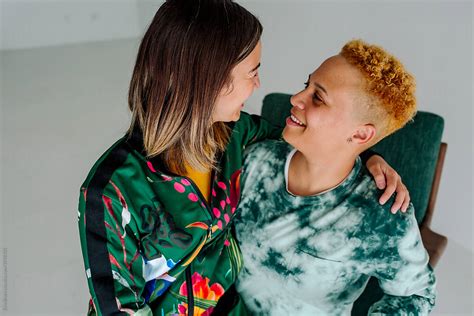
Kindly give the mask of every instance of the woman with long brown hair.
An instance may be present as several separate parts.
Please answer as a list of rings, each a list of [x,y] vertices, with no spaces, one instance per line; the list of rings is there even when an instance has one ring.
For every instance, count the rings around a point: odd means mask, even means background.
[[[240,112],[245,101],[259,85],[258,68],[260,64],[262,27],[257,18],[239,5],[229,0],[168,0],[159,8],[140,45],[129,91],[129,104],[132,115],[131,125],[126,135],[110,147],[95,164],[81,187],[79,207],[79,230],[88,284],[91,296],[88,315],[175,315],[245,314],[245,310],[233,285],[242,266],[241,254],[233,233],[233,219],[239,198],[243,148],[251,143],[266,138],[278,138],[282,132],[256,116]],[[375,176],[387,181],[386,199],[397,190],[396,208],[406,208],[408,197],[407,192],[398,175],[378,156],[369,159]]]

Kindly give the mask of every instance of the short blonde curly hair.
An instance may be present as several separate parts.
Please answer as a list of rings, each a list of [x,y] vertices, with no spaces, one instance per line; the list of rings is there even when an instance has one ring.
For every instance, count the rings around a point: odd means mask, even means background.
[[[395,57],[387,52],[381,47],[369,44],[361,40],[353,40],[346,43],[339,54],[346,59],[349,63],[358,68],[367,80],[366,90],[368,94],[369,98],[365,98],[369,109],[368,113],[369,119],[381,129],[381,135],[378,135],[377,141],[403,127],[416,113],[415,80],[413,76],[407,72],[401,62]]]

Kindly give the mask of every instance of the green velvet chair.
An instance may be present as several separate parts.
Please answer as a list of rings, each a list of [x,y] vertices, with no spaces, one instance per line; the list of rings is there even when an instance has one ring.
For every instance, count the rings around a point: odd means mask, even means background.
[[[415,209],[415,215],[419,224],[423,242],[430,256],[430,265],[434,267],[445,250],[447,243],[447,238],[434,232],[430,228],[432,218],[447,145],[441,142],[442,133],[444,128],[444,119],[435,114],[419,111],[412,122],[408,123],[404,128],[386,138],[374,146],[373,150],[381,154],[384,158],[401,176],[410,193],[411,200]],[[264,97],[261,116],[278,126],[284,126],[291,107],[290,100],[291,95],[280,93],[272,93]],[[368,308],[383,295],[376,279],[371,278],[364,292],[354,304],[352,315],[367,315]]]

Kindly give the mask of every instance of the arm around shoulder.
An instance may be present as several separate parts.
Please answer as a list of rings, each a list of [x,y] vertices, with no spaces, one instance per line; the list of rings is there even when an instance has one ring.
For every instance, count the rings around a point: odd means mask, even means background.
[[[277,139],[281,137],[282,128],[273,125],[268,121],[260,116],[256,115],[251,115],[245,112],[241,112],[241,116],[237,124],[242,133],[243,139],[243,144],[248,145],[254,142],[266,139]]]

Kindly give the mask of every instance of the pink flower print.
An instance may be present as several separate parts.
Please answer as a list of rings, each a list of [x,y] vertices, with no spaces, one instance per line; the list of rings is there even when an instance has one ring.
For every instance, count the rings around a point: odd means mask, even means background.
[[[184,315],[188,315],[187,312],[187,304],[183,303],[179,305],[178,306],[178,310],[179,314],[177,315],[181,316]],[[173,315],[175,315],[174,313]]]
[[[190,201],[191,200],[193,202],[197,202],[199,200],[198,196],[194,193],[189,193],[188,197]]]
[[[183,193],[185,191],[185,187],[181,184],[177,182],[175,184],[174,182],[174,187],[176,191],[180,192],[178,193]]]
[[[150,170],[154,173],[156,173],[156,171],[153,166],[151,162],[149,161],[147,161],[147,165]]]
[[[218,185],[221,189],[226,190],[227,187],[225,183],[223,182],[218,182]]]
[[[221,213],[219,209],[215,208],[213,208],[213,212],[217,219],[218,218],[221,216]]]
[[[224,242],[224,246],[229,246],[230,244],[229,240],[226,239]]]
[[[229,223],[230,219],[230,218],[228,214],[224,214],[224,219],[226,223]]]
[[[186,179],[182,179],[181,182],[183,185],[187,186],[191,185],[190,181]]]
[[[221,208],[224,210],[226,205],[226,202],[223,200],[221,200],[220,203]]]
[[[162,175],[163,180],[166,181],[170,181],[173,179],[171,177],[164,175]]]

